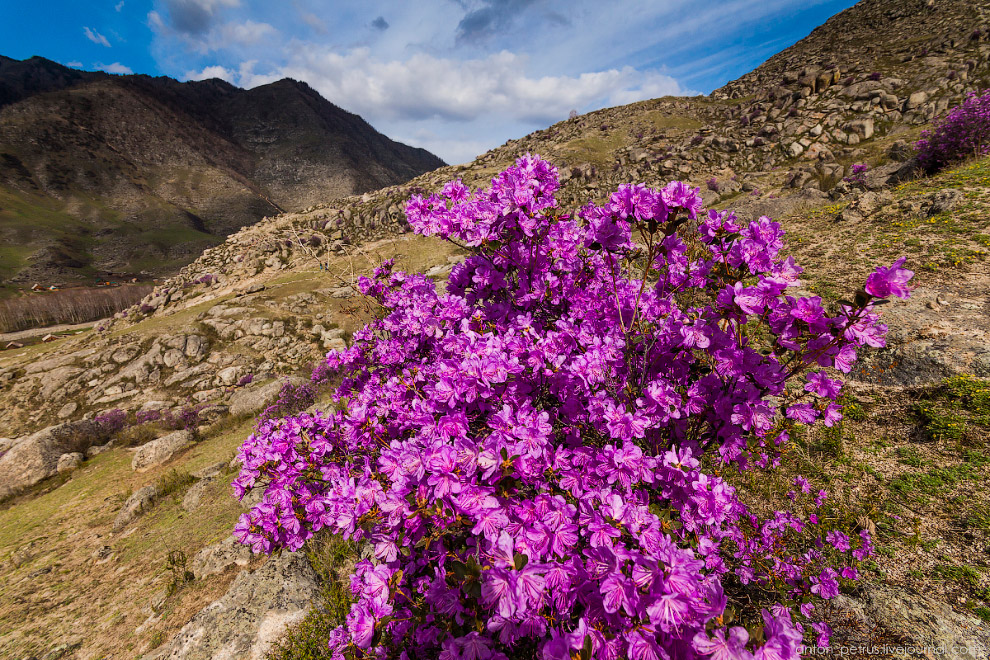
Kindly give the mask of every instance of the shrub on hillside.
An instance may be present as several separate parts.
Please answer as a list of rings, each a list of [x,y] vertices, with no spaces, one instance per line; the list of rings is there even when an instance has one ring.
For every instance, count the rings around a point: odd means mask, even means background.
[[[824,368],[849,373],[860,346],[882,346],[884,330],[873,307],[878,298],[908,295],[903,260],[873,273],[856,297],[829,314],[820,298],[787,296],[802,270],[779,254],[784,232],[767,217],[745,224],[728,212],[702,212],[698,190],[676,181],[660,191],[624,185],[601,207],[589,203],[573,217],[556,207],[557,170],[528,155],[493,180],[491,188],[473,193],[459,181],[447,184],[440,195],[412,198],[406,212],[414,229],[472,247],[473,255],[453,269],[444,291],[426,276],[396,272],[389,261],[358,286],[381,306],[381,316],[356,334],[351,348],[327,354],[327,370],[343,375],[334,411],[264,419],[238,452],[243,469],[233,483],[237,496],[263,486],[264,497],[236,526],[235,536],[258,552],[300,548],[321,529],[364,543],[374,558],[358,561],[351,583],[355,599],[344,624],[329,633],[332,658],[552,659],[629,658],[797,659],[804,635],[826,645],[829,628],[814,619],[816,604],[839,594],[840,581],[856,579],[855,563],[873,554],[868,532],[850,536],[819,512],[826,496],[798,477],[787,509],[759,518],[720,475],[726,469],[765,471],[779,465],[795,424],[834,426],[841,418],[840,385]],[[727,587],[757,606],[733,623]]]
[[[981,95],[972,92],[963,103],[950,111],[944,118],[936,122],[932,130],[923,131],[921,140],[916,143],[917,156],[920,165],[927,173],[932,173],[961,160],[990,153],[990,89]]]

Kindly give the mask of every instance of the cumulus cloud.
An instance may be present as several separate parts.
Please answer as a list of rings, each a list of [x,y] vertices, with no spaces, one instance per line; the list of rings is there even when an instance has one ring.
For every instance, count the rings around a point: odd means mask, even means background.
[[[114,10],[120,13],[125,5],[125,4],[124,0],[122,0],[116,4],[114,8],[116,9]]]
[[[91,30],[88,26],[83,28],[86,37],[92,42],[109,48],[111,45],[105,36],[94,30]]]
[[[544,123],[565,118],[569,109],[599,104],[618,104],[655,96],[686,93],[673,78],[657,72],[641,72],[629,67],[570,75],[533,77],[526,75],[528,57],[504,51],[480,59],[456,60],[418,53],[405,60],[381,60],[374,57],[368,48],[356,48],[344,54],[328,51],[303,50],[287,65],[270,72],[257,74],[249,70],[237,82],[249,87],[284,76],[305,80],[330,100],[362,115],[390,119],[441,119],[467,122],[488,115],[498,115],[532,123]]]
[[[111,63],[113,64],[106,65],[98,63],[94,65],[94,68],[100,69],[109,73],[116,74],[129,75],[134,73],[132,69],[118,62]]]
[[[65,63],[65,66],[75,68],[80,68],[83,66],[82,62],[76,61],[72,61]]]
[[[178,30],[171,25],[155,10],[148,13],[148,23],[152,30],[160,35],[179,39],[189,49],[203,54],[233,47],[246,47],[255,46],[278,34],[278,30],[268,23],[251,20],[225,22],[216,24],[203,33]]]
[[[384,31],[390,27],[389,23],[385,20],[383,16],[379,16],[372,21],[371,26],[376,29]]]

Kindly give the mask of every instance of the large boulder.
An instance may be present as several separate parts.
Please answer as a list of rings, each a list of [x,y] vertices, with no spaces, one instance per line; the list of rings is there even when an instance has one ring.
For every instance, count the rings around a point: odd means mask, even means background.
[[[180,430],[161,437],[147,443],[138,448],[132,460],[132,469],[142,472],[167,461],[176,453],[182,450],[193,442],[193,434],[187,430]]]
[[[308,382],[305,378],[290,377],[283,380],[278,380],[268,383],[246,388],[235,393],[230,397],[230,415],[237,416],[255,414],[263,410],[277,399],[283,385],[287,381],[297,386]]]
[[[28,487],[56,474],[60,457],[65,454],[77,452],[84,452],[90,447],[105,441],[106,437],[100,425],[92,420],[81,420],[46,428],[31,435],[13,442],[11,447],[0,456],[0,498],[5,497],[22,489]]]
[[[883,308],[883,321],[889,328],[886,348],[864,353],[850,376],[854,380],[893,386],[911,386],[931,384],[953,375],[968,374],[990,378],[990,333],[986,321],[990,306],[990,280],[974,277],[957,286],[917,287],[908,300],[894,300]]]
[[[231,659],[262,660],[287,627],[302,620],[320,591],[317,576],[303,553],[284,552],[271,558],[255,571],[243,571],[237,576],[226,594],[195,615],[169,642],[145,657],[145,660],[206,660],[218,658]]]
[[[918,655],[905,653],[903,657],[936,658],[947,660],[977,660],[990,657],[990,626],[971,615],[958,613],[946,604],[924,595],[911,593],[895,587],[879,584],[864,584],[856,597],[839,596],[830,606],[833,629],[832,645],[835,650],[888,646],[899,647],[916,647]]]

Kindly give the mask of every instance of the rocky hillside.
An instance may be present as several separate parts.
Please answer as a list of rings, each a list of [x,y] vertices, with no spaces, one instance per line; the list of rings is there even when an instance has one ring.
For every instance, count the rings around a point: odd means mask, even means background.
[[[677,177],[700,187],[708,205],[736,210],[742,217],[773,215],[788,232],[788,249],[807,270],[806,288],[834,303],[876,266],[906,254],[917,286],[910,299],[885,306],[891,346],[862,356],[845,398],[846,418],[840,427],[797,439],[792,454],[802,473],[826,489],[849,530],[870,529],[878,541],[878,557],[863,566],[862,586],[838,599],[829,614],[840,643],[957,647],[942,657],[978,660],[990,652],[990,477],[990,337],[986,326],[990,307],[990,159],[976,160],[929,178],[916,172],[910,145],[929,120],[990,82],[990,46],[980,10],[987,2],[865,0],[753,72],[708,97],[658,99],[584,115],[508,143],[466,166],[444,167],[401,184],[355,196],[325,199],[238,230],[178,272],[127,313],[60,339],[0,352],[0,480],[0,647],[14,658],[152,658],[261,657],[294,623],[334,613],[354,550],[326,540],[306,553],[263,560],[234,545],[229,532],[242,509],[230,496],[234,450],[250,432],[259,411],[277,399],[285,381],[301,385],[327,349],[345,346],[370,313],[352,285],[385,257],[441,280],[465,253],[450,244],[410,235],[402,210],[405,200],[457,177],[477,186],[527,150],[555,161],[565,181],[560,197],[565,208],[606,196],[618,184],[636,180],[655,186]],[[779,483],[738,483],[753,501],[771,500],[792,475],[784,470]],[[126,429],[111,423],[126,412]],[[934,657],[923,652],[890,657]]]
[[[429,152],[394,142],[376,131],[361,118],[334,106],[305,84],[287,79],[246,91],[217,80],[181,83],[165,77],[117,76],[72,70],[39,57],[21,62],[0,57],[0,245],[0,283],[52,283],[116,273],[167,275],[237,229],[284,210],[297,210],[326,199],[367,191],[407,180],[444,164]]]

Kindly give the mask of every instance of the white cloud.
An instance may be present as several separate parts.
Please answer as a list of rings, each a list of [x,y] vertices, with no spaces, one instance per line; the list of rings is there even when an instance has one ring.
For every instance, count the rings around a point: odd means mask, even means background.
[[[75,68],[80,68],[83,66],[82,62],[76,61],[72,61],[65,63],[65,66]]]
[[[125,0],[122,0],[116,4],[114,8],[115,8],[115,11],[120,12],[121,12],[125,4]]]
[[[220,26],[216,31],[215,38],[210,40],[212,50],[220,49],[235,45],[250,46],[258,43],[277,34],[277,30],[268,23],[258,22],[248,20],[241,23],[227,23]]]
[[[111,63],[113,64],[106,65],[99,63],[95,64],[94,68],[100,69],[109,73],[116,74],[121,74],[128,75],[133,74],[133,70],[126,66],[118,62]]]
[[[88,27],[84,27],[84,34],[89,40],[95,43],[109,48],[111,45],[105,36],[93,30]]]
[[[368,48],[356,48],[343,55],[332,51],[304,48],[288,64],[268,72],[256,74],[250,69],[238,76],[238,83],[249,88],[283,77],[305,80],[331,101],[366,117],[392,120],[441,118],[447,120],[470,121],[486,116],[498,116],[538,124],[565,118],[570,109],[619,104],[656,96],[688,93],[672,78],[657,72],[640,72],[629,67],[570,75],[532,77],[526,74],[529,58],[506,51],[496,53],[482,59],[459,60],[418,53],[404,60],[382,60],[374,57]]]
[[[148,13],[148,25],[159,35],[179,39],[188,49],[204,54],[230,48],[255,46],[278,35],[278,30],[268,23],[251,20],[222,23],[209,28],[203,33],[174,29],[156,10]]]

